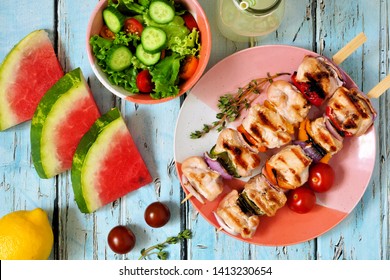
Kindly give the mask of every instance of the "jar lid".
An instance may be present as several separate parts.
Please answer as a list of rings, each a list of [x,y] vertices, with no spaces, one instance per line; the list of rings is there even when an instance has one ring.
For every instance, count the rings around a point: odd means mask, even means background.
[[[261,0],[233,0],[234,4],[240,9],[250,14],[255,15],[264,15],[276,10],[282,1],[282,0],[267,1]],[[268,2],[267,5],[263,5],[266,3],[259,3],[261,2]]]

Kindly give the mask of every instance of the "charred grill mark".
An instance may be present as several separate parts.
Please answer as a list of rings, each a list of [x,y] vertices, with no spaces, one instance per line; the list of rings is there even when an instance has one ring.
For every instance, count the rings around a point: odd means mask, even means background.
[[[329,74],[325,72],[318,72],[320,73],[316,73],[314,77],[311,73],[305,73],[305,76],[309,82],[308,83],[309,87],[309,91],[311,91],[317,93],[320,98],[324,99],[326,98],[326,94],[323,89],[322,81],[321,80],[325,78],[329,78]]]
[[[258,126],[255,124],[251,124],[250,129],[250,131],[255,138],[259,140],[260,144],[261,143],[269,144],[263,139],[262,135],[261,130],[259,130]]]
[[[259,197],[254,196],[253,199],[251,198],[259,208],[262,212],[263,212],[268,216],[274,215],[275,213],[275,205],[280,206],[283,204],[280,198],[275,192],[264,190],[265,191],[258,196]]]
[[[282,156],[281,155],[278,159],[285,164],[288,165],[288,163],[286,159]]]
[[[244,143],[253,148],[256,148],[256,145],[252,143],[249,140],[244,133],[241,133],[242,139],[246,142]]]
[[[230,151],[230,153],[234,158],[233,162],[245,169],[249,168],[248,167],[248,163],[243,159],[242,153],[243,155],[242,148],[236,146],[232,146],[228,143],[227,142],[223,142],[223,147],[228,151]]]
[[[277,133],[276,137],[277,136],[279,140],[282,140],[285,144],[285,142],[289,142],[290,141],[290,137],[287,135],[283,133]]]
[[[340,110],[344,109],[345,105],[344,107],[343,104],[342,104],[336,100],[332,105],[335,110]]]
[[[251,157],[254,162],[254,165],[257,166],[260,162],[260,158],[256,155],[253,154]]]
[[[324,133],[322,130],[318,130],[317,133],[318,133],[318,137],[320,141],[318,142],[323,143],[324,143],[328,145],[329,147],[329,152],[335,152],[337,151],[337,147],[334,144],[333,138],[328,134]]]
[[[276,131],[280,128],[278,126],[273,123],[271,118],[269,118],[269,116],[263,112],[261,111],[256,112],[258,113],[257,115],[260,121],[261,125],[268,127],[274,131]]]
[[[357,121],[359,120],[359,116],[358,116],[354,114],[350,115],[348,119],[346,119],[343,123],[343,128],[346,129],[354,129],[358,128]]]
[[[346,95],[359,113],[363,119],[371,118],[370,117],[367,113],[366,106],[364,106],[365,104],[365,100],[360,99],[357,92],[356,93],[356,89],[351,89]]]
[[[202,172],[198,173],[193,173],[192,172],[191,177],[197,184],[195,185],[201,185],[202,181],[205,176],[206,175]]]
[[[302,153],[297,149],[293,149],[291,150],[300,161],[300,163],[301,161],[304,167],[305,165],[305,167],[311,164],[311,161]]]

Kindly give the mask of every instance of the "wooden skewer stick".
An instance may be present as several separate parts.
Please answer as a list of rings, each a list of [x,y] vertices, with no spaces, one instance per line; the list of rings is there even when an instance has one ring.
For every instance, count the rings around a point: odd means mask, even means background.
[[[334,55],[333,55],[332,59],[335,64],[338,65],[340,64],[348,57],[359,47],[365,42],[366,42],[367,38],[363,32],[361,32]]]
[[[386,77],[373,88],[367,93],[367,96],[370,98],[378,98],[385,92],[390,88],[390,75],[389,75]]]
[[[184,203],[192,197],[193,197],[193,194],[189,193],[181,202],[182,205]]]

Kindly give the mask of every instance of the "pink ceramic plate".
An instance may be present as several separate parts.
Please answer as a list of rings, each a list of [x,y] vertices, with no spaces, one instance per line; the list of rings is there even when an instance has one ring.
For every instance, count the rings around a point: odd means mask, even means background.
[[[181,162],[190,156],[201,155],[215,144],[218,134],[214,131],[199,139],[190,139],[190,133],[203,127],[203,124],[209,124],[216,120],[218,97],[229,92],[233,93],[253,79],[281,72],[293,73],[297,68],[306,54],[317,55],[310,51],[296,47],[275,45],[250,48],[232,55],[217,64],[204,75],[190,92],[183,105],[179,116],[175,133],[174,149],[176,165],[179,177],[181,179]],[[352,211],[363,195],[370,180],[374,168],[376,143],[375,130],[371,128],[366,135],[356,138],[345,139],[342,151],[332,158],[330,162],[336,172],[336,178],[334,187],[326,193],[317,195],[317,204],[313,210],[306,214],[298,214],[283,206],[273,218],[262,217],[260,225],[253,239],[243,239],[239,236],[233,236],[243,241],[259,245],[280,246],[300,243],[315,238],[326,232],[338,224]],[[213,213],[224,193],[214,201],[202,205],[194,198],[189,199],[194,206],[208,222],[219,229]],[[225,183],[225,194],[232,188],[241,188],[248,177]],[[347,87],[356,86],[347,74]],[[241,120],[239,120],[229,126],[236,128]],[[288,80],[289,76],[281,78]],[[259,99],[264,98],[264,93]]]

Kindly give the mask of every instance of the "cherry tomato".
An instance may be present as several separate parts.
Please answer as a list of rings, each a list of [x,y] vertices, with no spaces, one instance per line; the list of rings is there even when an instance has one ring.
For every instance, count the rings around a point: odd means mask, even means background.
[[[309,212],[314,206],[316,202],[316,197],[314,191],[309,188],[305,185],[303,186],[289,191],[287,195],[287,204],[290,209],[298,213],[303,214]]]
[[[316,192],[325,192],[329,190],[333,185],[335,176],[335,173],[332,167],[328,164],[322,162],[318,162],[311,165],[309,171],[309,175],[308,184],[310,188]]]
[[[193,28],[200,30],[199,29],[197,23],[195,19],[191,13],[187,12],[181,17],[184,19],[186,27],[191,31],[193,30]]]
[[[99,35],[104,38],[106,39],[110,39],[111,40],[115,39],[115,34],[105,25],[103,25],[100,31]]]
[[[134,247],[136,242],[136,238],[134,234],[129,228],[125,226],[120,225],[113,228],[112,228],[108,235],[107,241],[109,246],[113,252],[120,254],[125,254],[131,251]]]
[[[150,76],[149,70],[145,69],[138,73],[138,74],[136,78],[136,84],[139,90],[144,93],[149,93],[153,90],[154,86],[151,75]]]
[[[144,28],[141,22],[134,18],[129,18],[125,20],[124,25],[124,31],[129,34],[135,34],[139,36],[141,36],[143,29]]]
[[[170,211],[168,207],[164,204],[160,202],[154,202],[147,207],[144,214],[144,218],[147,224],[152,227],[157,228],[161,227],[168,223],[170,219]]]
[[[194,56],[191,55],[186,57],[180,71],[179,77],[184,80],[191,78],[196,71],[199,61],[195,56]]]

